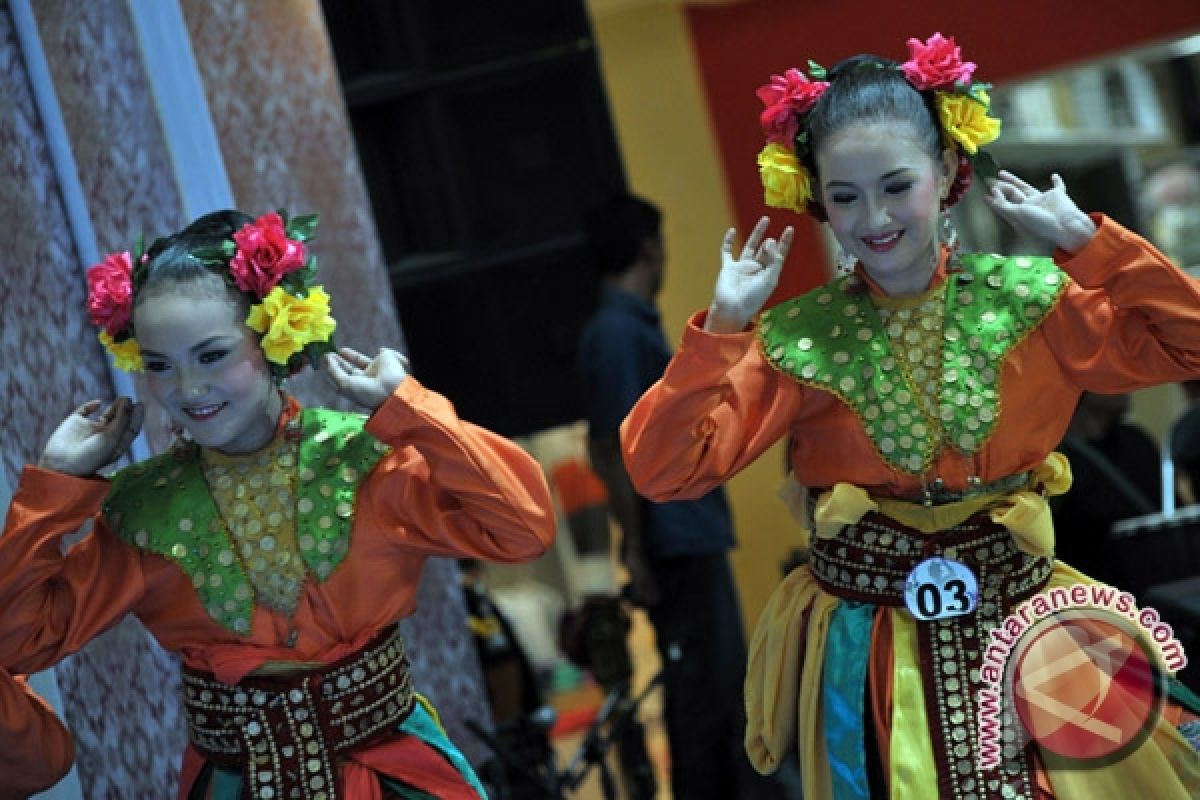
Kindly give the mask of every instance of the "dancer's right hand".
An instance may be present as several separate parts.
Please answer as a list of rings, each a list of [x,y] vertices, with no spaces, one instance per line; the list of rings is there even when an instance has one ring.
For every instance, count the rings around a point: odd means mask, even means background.
[[[84,403],[62,422],[49,438],[39,463],[42,468],[80,477],[90,476],[117,459],[127,450],[141,428],[145,407],[125,397],[120,397],[102,410],[103,402],[95,400]]]
[[[772,238],[764,238],[770,222],[769,218],[764,216],[759,221],[747,239],[737,259],[732,255],[737,231],[731,227],[727,232],[721,246],[722,266],[716,284],[713,301],[705,322],[705,330],[717,333],[741,332],[760,310],[776,286],[794,234],[792,226],[785,228],[778,241]]]

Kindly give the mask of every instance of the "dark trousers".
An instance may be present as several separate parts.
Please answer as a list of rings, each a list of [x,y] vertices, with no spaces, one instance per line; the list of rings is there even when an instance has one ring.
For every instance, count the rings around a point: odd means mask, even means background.
[[[749,764],[743,745],[745,723],[743,688],[747,652],[739,602],[727,556],[722,554],[654,560],[652,567],[660,593],[660,603],[649,612],[664,670],[664,717],[671,761],[671,782],[674,797],[683,800],[776,798],[781,795],[774,781],[758,776]]]

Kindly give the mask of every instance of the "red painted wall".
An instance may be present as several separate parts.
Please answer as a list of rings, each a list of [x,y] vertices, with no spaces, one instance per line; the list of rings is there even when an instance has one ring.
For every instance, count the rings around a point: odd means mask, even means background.
[[[906,39],[915,36],[923,39],[935,31],[955,36],[966,58],[980,65],[976,77],[993,83],[1143,44],[1200,30],[1200,0],[1160,0],[1146,3],[1127,0],[1033,0],[935,2],[916,0],[754,0],[721,7],[691,7],[686,14],[740,231],[746,231],[765,209],[754,159],[764,143],[756,120],[761,106],[753,91],[771,75],[812,60],[827,66],[855,53],[868,52],[903,60],[907,57]],[[776,296],[783,299],[822,281],[825,258],[815,223],[806,218],[799,221],[798,238]],[[797,220],[790,212],[770,210],[777,223]]]

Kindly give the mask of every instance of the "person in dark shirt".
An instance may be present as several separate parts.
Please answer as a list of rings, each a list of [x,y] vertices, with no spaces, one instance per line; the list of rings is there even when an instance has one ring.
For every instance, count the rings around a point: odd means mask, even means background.
[[[665,257],[660,210],[640,198],[622,194],[594,210],[587,220],[590,243],[604,283],[599,307],[582,332],[579,355],[589,426],[589,449],[594,468],[608,488],[611,508],[622,530],[621,556],[630,576],[625,596],[648,611],[664,666],[664,714],[671,759],[671,780],[674,797],[693,799],[771,796],[760,784],[746,788],[753,779],[741,745],[744,726],[742,699],[746,649],[739,602],[727,554],[734,545],[733,525],[725,493],[719,488],[696,500],[658,504],[635,494],[620,456],[618,431],[621,422],[646,389],[660,378],[672,354],[654,301],[661,287]]]
[[[1073,475],[1073,485],[1066,494],[1052,500],[1056,538],[1056,558],[1071,564],[1090,577],[1128,588],[1129,581],[1121,574],[1121,565],[1109,556],[1106,544],[1113,524],[1118,521],[1159,511],[1161,507],[1161,461],[1158,446],[1146,431],[1125,419],[1130,403],[1129,394],[1101,395],[1088,392],[1082,395],[1065,437],[1059,448],[1069,459]]]

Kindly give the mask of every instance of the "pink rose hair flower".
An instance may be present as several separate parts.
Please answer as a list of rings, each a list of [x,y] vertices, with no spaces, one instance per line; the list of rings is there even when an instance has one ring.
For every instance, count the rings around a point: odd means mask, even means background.
[[[910,38],[907,43],[910,53],[910,59],[901,65],[901,69],[910,83],[918,90],[939,89],[949,89],[957,85],[968,86],[976,68],[976,63],[962,61],[960,49],[953,37],[946,38],[941,33],[935,33],[924,43],[915,38]]]
[[[767,141],[791,148],[798,129],[798,116],[809,112],[830,84],[824,81],[811,81],[800,69],[790,68],[782,75],[772,75],[769,83],[762,86],[755,92],[765,106],[760,119]]]
[[[238,288],[262,300],[286,275],[304,268],[306,259],[306,248],[302,242],[288,238],[283,221],[279,214],[270,211],[232,235],[237,249],[230,263],[230,272]]]
[[[102,329],[112,337],[118,336],[129,326],[132,314],[133,300],[132,264],[130,254],[126,252],[108,254],[102,263],[91,266],[87,271],[88,295],[87,303],[89,315],[93,324]]]

